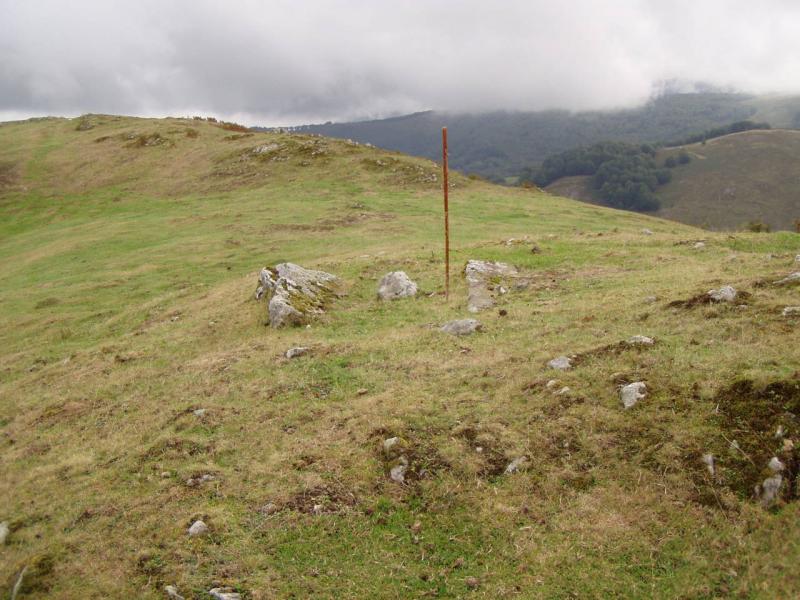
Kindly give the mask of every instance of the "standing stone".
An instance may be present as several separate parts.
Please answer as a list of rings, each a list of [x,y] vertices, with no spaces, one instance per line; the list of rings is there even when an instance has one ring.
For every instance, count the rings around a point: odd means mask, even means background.
[[[634,406],[637,402],[645,397],[646,385],[644,382],[635,382],[630,384],[623,386],[620,391],[621,400],[625,409],[628,409]]]
[[[377,294],[380,300],[393,300],[416,296],[418,289],[416,283],[410,279],[406,273],[402,271],[396,271],[386,274],[380,281]]]
[[[259,281],[255,296],[257,300],[268,297],[268,312],[270,325],[274,328],[304,324],[314,315],[321,314],[334,297],[338,296],[339,280],[333,275],[320,271],[310,270],[291,263],[280,263],[274,269],[264,268],[259,275]]]
[[[469,312],[476,313],[492,307],[494,303],[494,298],[492,292],[495,288],[502,288],[499,284],[502,279],[514,277],[518,274],[518,270],[514,267],[505,263],[489,261],[469,260],[465,268],[465,275],[468,287],[468,294],[467,307]]]

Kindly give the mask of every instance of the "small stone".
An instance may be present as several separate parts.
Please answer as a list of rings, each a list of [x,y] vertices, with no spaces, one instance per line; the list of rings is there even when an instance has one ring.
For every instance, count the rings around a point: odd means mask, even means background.
[[[709,453],[702,455],[701,461],[705,464],[707,469],[712,478],[715,474],[715,461],[713,455]]]
[[[546,384],[546,388],[548,389],[552,389],[558,385],[559,381],[555,379],[550,379]]]
[[[279,508],[276,504],[272,502],[268,502],[262,506],[258,511],[263,514],[268,516],[274,514],[278,512]]]
[[[800,306],[788,306],[783,309],[782,314],[784,317],[793,316],[800,316]]]
[[[302,356],[309,351],[309,347],[296,347],[288,349],[285,353],[285,357],[288,359],[291,359]]]
[[[649,346],[655,343],[653,338],[641,335],[635,335],[629,338],[627,343],[631,345],[645,345]]]
[[[421,531],[422,527],[422,523],[418,520],[413,523],[410,529],[411,529],[412,533],[417,534]]]
[[[383,447],[384,451],[388,453],[399,444],[401,438],[397,437],[386,438],[383,443]]]
[[[650,296],[645,297],[644,302],[648,304],[650,304],[654,303],[658,301],[658,297],[654,295],[650,295]]]
[[[386,274],[380,281],[377,294],[379,299],[384,300],[394,300],[416,296],[418,289],[416,283],[410,279],[406,273],[402,271],[397,271]]]
[[[199,408],[192,411],[194,416],[200,418],[204,417],[207,411],[207,409],[203,408]]]
[[[756,488],[756,490],[761,499],[762,505],[766,508],[770,507],[777,499],[783,481],[782,477],[778,472],[770,477],[764,480],[762,484]]]
[[[738,294],[736,290],[731,286],[724,286],[717,290],[712,289],[708,291],[708,295],[712,301],[717,302],[732,302],[736,298]]]
[[[369,391],[367,388],[359,388],[356,392],[357,395],[360,396],[366,395]]]
[[[235,592],[230,588],[212,588],[208,593],[216,600],[241,600],[241,594]]]
[[[320,515],[323,514],[324,506],[321,504],[314,504],[312,508],[312,513],[316,515]]]
[[[792,439],[784,439],[783,442],[782,450],[787,453],[793,451],[795,446]]]
[[[795,256],[795,262],[796,262],[800,263],[800,254],[799,254]]]
[[[479,446],[478,445],[475,449],[476,453],[482,453],[483,451],[483,447]]]
[[[390,470],[390,478],[391,480],[401,484],[405,482],[405,475],[408,468],[407,464],[402,463],[397,465]]]
[[[164,587],[165,594],[166,592],[168,598],[172,600],[185,600],[183,596],[179,594],[179,593],[176,587],[172,585],[168,585]]]
[[[785,433],[785,431],[783,425],[779,425],[776,430],[775,435],[774,433],[774,438],[778,439],[783,437]]]
[[[165,472],[161,472],[160,477],[166,479],[171,477],[171,472],[167,471],[163,471]]]
[[[653,235],[653,231],[647,228],[643,228],[641,231],[642,234],[647,235]]]
[[[564,396],[568,395],[571,391],[571,389],[567,386],[563,386],[557,393],[556,391],[556,395],[560,396]]]
[[[441,327],[440,331],[451,335],[458,336],[469,335],[477,331],[482,331],[482,326],[480,322],[474,319],[462,319],[448,322]]]
[[[644,382],[635,382],[630,384],[623,386],[620,391],[621,400],[625,409],[628,409],[634,406],[637,402],[645,397],[646,385]]]
[[[504,473],[508,475],[516,473],[520,471],[528,462],[528,457],[522,456],[513,460],[509,463],[505,469]]]
[[[694,249],[701,249],[705,248],[706,244],[704,242],[700,241],[697,241],[693,246]]]
[[[0,522],[0,546],[4,545],[10,533],[9,523],[5,522]]]
[[[768,463],[768,467],[773,473],[777,473],[783,471],[785,467],[784,463],[777,458],[778,457],[773,456]]]
[[[550,369],[565,370],[570,369],[572,366],[570,357],[565,356],[561,356],[556,358],[549,361],[547,365]]]
[[[800,271],[793,273],[782,279],[775,282],[775,285],[779,285],[779,286],[795,284],[800,283]]]
[[[197,520],[188,528],[188,536],[195,537],[205,535],[209,530],[208,526],[201,520]]]
[[[476,589],[478,588],[480,584],[479,580],[475,577],[470,576],[470,577],[465,578],[465,582],[466,586],[470,589]]]

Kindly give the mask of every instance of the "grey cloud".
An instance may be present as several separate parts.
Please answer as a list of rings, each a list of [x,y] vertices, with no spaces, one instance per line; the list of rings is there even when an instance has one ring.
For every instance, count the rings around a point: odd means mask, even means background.
[[[224,2],[175,0],[171,2],[95,0],[67,3],[55,0],[0,1],[0,116],[97,112],[151,115],[213,114],[250,123],[290,123],[380,116],[430,108],[459,111],[554,108],[586,109],[636,105],[647,98],[657,81],[674,78],[705,81],[755,92],[800,93],[800,41],[800,3],[787,0],[763,0],[758,4],[738,0],[670,1],[636,0],[510,1],[492,4],[483,0],[410,2],[241,0]]]

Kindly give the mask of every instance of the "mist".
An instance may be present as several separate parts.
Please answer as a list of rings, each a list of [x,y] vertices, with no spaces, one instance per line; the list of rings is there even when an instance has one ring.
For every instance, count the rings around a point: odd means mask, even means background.
[[[0,6],[0,120],[46,115],[75,115],[92,112],[153,116],[211,115],[252,125],[278,125],[374,118],[428,109],[462,112],[551,109],[583,110],[628,107],[644,103],[664,80],[696,81],[750,93],[800,94],[800,3],[786,0],[765,0],[758,4],[739,0],[595,2],[507,1],[495,7],[484,1],[404,3],[303,1],[159,2],[84,1],[76,4],[45,0],[24,3],[2,0]]]

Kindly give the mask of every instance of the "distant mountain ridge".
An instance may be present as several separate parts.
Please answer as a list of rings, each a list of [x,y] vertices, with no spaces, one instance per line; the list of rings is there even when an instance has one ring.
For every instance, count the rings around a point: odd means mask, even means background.
[[[678,139],[709,129],[748,119],[764,121],[777,128],[800,128],[800,96],[763,96],[718,92],[666,94],[653,99],[640,108],[608,111],[574,112],[556,110],[533,112],[516,112],[500,111],[470,114],[461,114],[430,111],[371,121],[309,125],[291,128],[291,131],[353,140],[432,159],[440,158],[440,128],[447,125],[450,144],[450,163],[453,168],[469,173],[475,173],[495,181],[512,181],[523,169],[537,164],[550,155],[576,147],[607,140],[641,143],[663,142]]]

